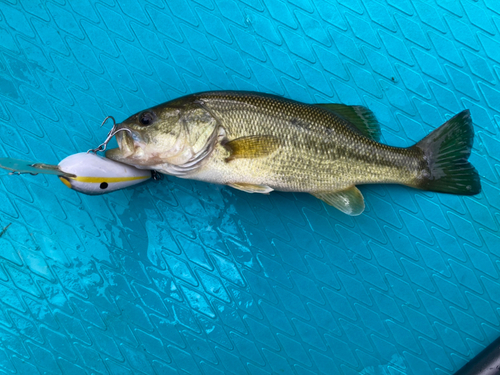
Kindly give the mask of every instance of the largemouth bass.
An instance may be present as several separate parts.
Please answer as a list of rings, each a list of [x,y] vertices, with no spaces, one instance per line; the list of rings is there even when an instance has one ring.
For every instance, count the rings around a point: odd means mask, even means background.
[[[289,192],[307,192],[350,215],[358,215],[364,211],[364,198],[355,185],[380,183],[399,184],[430,191],[463,195],[473,195],[480,192],[481,187],[478,173],[468,160],[472,147],[474,134],[469,110],[461,112],[413,146],[406,148],[393,147],[379,143],[380,127],[373,113],[365,107],[336,104],[306,104],[276,96],[251,92],[215,91],[188,95],[142,111],[130,117],[117,126],[116,136],[119,148],[106,151],[108,158],[140,168],[151,169],[174,176],[228,185],[250,193],[268,193],[274,190]]]

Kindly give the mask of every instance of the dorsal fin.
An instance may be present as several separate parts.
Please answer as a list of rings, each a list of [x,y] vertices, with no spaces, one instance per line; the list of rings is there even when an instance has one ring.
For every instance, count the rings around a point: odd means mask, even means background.
[[[315,105],[328,110],[342,117],[352,124],[359,132],[368,138],[378,142],[380,139],[381,133],[379,124],[373,112],[367,108],[362,106],[351,106],[342,104],[328,103],[326,104],[317,104]]]

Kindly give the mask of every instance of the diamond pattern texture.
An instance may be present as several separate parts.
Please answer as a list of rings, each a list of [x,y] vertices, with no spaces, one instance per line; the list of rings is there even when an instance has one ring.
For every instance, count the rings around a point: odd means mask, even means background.
[[[107,114],[120,120],[142,109],[188,93],[204,90],[235,89],[270,92],[306,102],[339,102],[369,106],[381,121],[384,142],[399,146],[411,145],[461,109],[470,108],[477,127],[472,160],[482,176],[484,192],[474,197],[459,197],[422,192],[398,186],[362,186],[368,208],[361,217],[350,218],[306,194],[250,195],[228,188],[170,177],[104,196],[90,197],[75,193],[50,176],[0,176],[0,230],[10,225],[0,237],[0,369],[1,373],[88,374],[452,374],[500,334],[500,210],[499,190],[500,7],[496,0],[403,0],[224,0],[220,1],[170,0],[31,1],[0,0],[0,155],[55,163],[70,154],[94,147],[104,139],[107,130],[97,127]]]

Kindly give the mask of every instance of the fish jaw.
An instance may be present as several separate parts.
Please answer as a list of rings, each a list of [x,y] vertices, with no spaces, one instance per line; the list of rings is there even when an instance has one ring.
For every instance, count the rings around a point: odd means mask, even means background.
[[[115,135],[121,152],[122,157],[131,157],[135,153],[136,147],[140,147],[139,139],[138,135],[134,134],[132,131],[128,130],[129,131],[124,131],[120,132]]]
[[[114,149],[110,149],[106,150],[105,155],[106,158],[119,162],[128,164],[128,160],[120,148],[112,148]]]
[[[112,160],[120,162],[140,168],[144,168],[141,162],[143,160],[146,147],[146,142],[144,142],[138,133],[128,129],[129,130],[119,132],[115,135],[116,137],[119,148],[112,149],[106,151],[106,157]]]

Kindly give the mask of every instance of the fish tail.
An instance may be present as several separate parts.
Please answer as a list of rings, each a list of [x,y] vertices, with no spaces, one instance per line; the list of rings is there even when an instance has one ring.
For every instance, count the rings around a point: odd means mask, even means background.
[[[423,154],[423,170],[420,178],[416,184],[418,188],[430,191],[461,195],[474,195],[480,193],[481,187],[479,174],[468,160],[472,149],[474,134],[471,117],[469,110],[464,110],[449,120],[412,147],[420,149]]]

